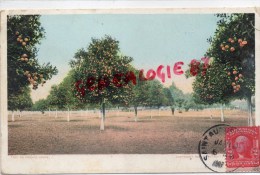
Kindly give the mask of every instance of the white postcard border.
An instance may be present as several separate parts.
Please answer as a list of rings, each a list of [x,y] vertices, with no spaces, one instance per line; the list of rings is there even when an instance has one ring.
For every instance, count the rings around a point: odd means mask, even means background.
[[[250,12],[255,13],[256,28],[260,30],[260,9],[252,8],[245,8],[231,9],[225,8],[227,9],[117,9],[110,10],[108,9],[88,10],[26,10],[2,11],[1,16],[1,82],[0,93],[1,91],[1,122],[2,148],[1,152],[2,170],[3,173],[20,174],[38,174],[61,173],[162,173],[185,172],[211,172],[201,161],[198,154],[125,154],[91,155],[25,155],[27,156],[18,155],[8,156],[8,136],[7,119],[8,119],[7,104],[7,45],[6,41],[7,37],[7,14],[98,14],[102,13],[107,14],[132,14],[139,13],[137,14],[184,13],[211,13],[222,12],[231,13],[235,12],[246,13]],[[260,66],[260,40],[260,31],[256,29],[256,68],[255,72],[256,76],[256,103],[256,109],[255,113],[256,119],[256,124],[260,125],[259,109],[260,99],[259,95],[260,87]]]

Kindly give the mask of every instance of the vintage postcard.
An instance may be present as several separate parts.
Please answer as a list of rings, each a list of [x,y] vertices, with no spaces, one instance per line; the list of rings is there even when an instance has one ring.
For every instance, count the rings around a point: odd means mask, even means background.
[[[136,9],[36,10],[1,10],[1,122],[2,148],[1,153],[2,173],[11,174],[93,173],[175,173],[230,172],[260,172],[260,114],[259,110],[260,100],[259,94],[260,52],[260,8],[246,8],[230,9]]]

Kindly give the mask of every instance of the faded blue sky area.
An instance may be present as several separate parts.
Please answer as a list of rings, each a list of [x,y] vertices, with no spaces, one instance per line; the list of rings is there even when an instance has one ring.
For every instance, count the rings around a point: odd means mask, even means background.
[[[121,52],[125,55],[130,56],[134,58],[133,65],[137,68],[142,68],[146,71],[151,68],[156,69],[160,64],[173,67],[175,62],[180,61],[185,62],[183,68],[185,71],[191,59],[200,59],[205,53],[209,46],[206,39],[214,35],[217,25],[217,17],[212,14],[86,14],[84,15],[42,15],[41,21],[46,33],[46,38],[42,40],[41,44],[39,48],[38,58],[41,63],[49,62],[53,65],[57,66],[59,73],[46,83],[45,87],[41,87],[37,90],[32,92],[33,101],[46,97],[52,85],[60,83],[66,75],[70,68],[68,64],[73,57],[76,51],[81,48],[86,48],[90,43],[92,38],[101,38],[108,34],[119,41]],[[177,86],[185,92],[192,92],[191,84],[193,79],[186,79],[184,75],[172,75],[172,78],[167,80],[163,85],[168,86],[174,81]]]

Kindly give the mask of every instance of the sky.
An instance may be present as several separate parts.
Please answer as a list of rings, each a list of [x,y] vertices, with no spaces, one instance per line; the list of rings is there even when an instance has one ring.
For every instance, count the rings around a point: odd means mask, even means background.
[[[174,63],[181,61],[185,63],[181,68],[185,71],[188,65],[192,59],[198,59],[202,58],[209,47],[207,40],[210,36],[213,36],[217,26],[217,18],[212,14],[85,14],[83,15],[42,15],[40,21],[46,33],[44,38],[39,46],[38,59],[41,63],[45,63],[49,62],[57,68],[59,72],[42,87],[40,86],[36,91],[32,91],[32,98],[34,102],[40,99],[46,98],[52,85],[59,84],[66,75],[70,69],[69,62],[77,51],[82,48],[86,49],[90,43],[92,38],[96,38],[100,39],[106,35],[109,35],[118,40],[121,52],[125,55],[130,56],[134,59],[132,63],[136,68],[146,70],[152,69],[156,70],[159,65],[169,66],[173,69]],[[186,93],[192,92],[192,83],[194,78],[186,79],[184,75],[175,75],[172,73],[171,79],[166,78],[166,82],[162,84],[167,87],[174,82],[176,86]]]

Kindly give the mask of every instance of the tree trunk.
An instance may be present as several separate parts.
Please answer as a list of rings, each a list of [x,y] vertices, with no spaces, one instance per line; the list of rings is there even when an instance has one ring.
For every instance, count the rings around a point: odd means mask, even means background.
[[[56,108],[55,118],[57,118],[57,110]]]
[[[135,122],[137,122],[137,116],[138,118],[137,113],[137,106],[134,106],[135,116]]]
[[[15,121],[14,116],[14,111],[12,111],[12,122],[14,122]]]
[[[175,109],[173,108],[175,107],[171,107],[172,115],[173,117],[174,115]]]
[[[105,125],[104,127],[105,123],[104,125],[105,121],[105,102],[103,98],[101,105],[102,111],[101,123],[100,128],[101,131],[105,130]]]
[[[22,111],[19,111],[19,117],[22,117]]]
[[[68,112],[67,119],[68,123],[70,120],[70,109],[68,107]]]
[[[248,126],[253,126],[252,111],[251,94],[250,97],[249,95],[247,101],[248,105]]]
[[[119,115],[119,105],[118,107],[116,116],[118,117]]]
[[[158,114],[160,117],[160,108],[158,108]]]
[[[99,109],[99,118],[102,119],[102,103],[101,106]]]
[[[224,122],[224,115],[223,104],[221,104],[221,122]]]
[[[50,107],[49,109],[49,118],[50,116]]]
[[[150,106],[150,117],[152,120],[152,108]]]
[[[94,110],[93,108],[93,115],[95,115],[96,111],[96,107]],[[88,117],[88,108],[85,112]]]

